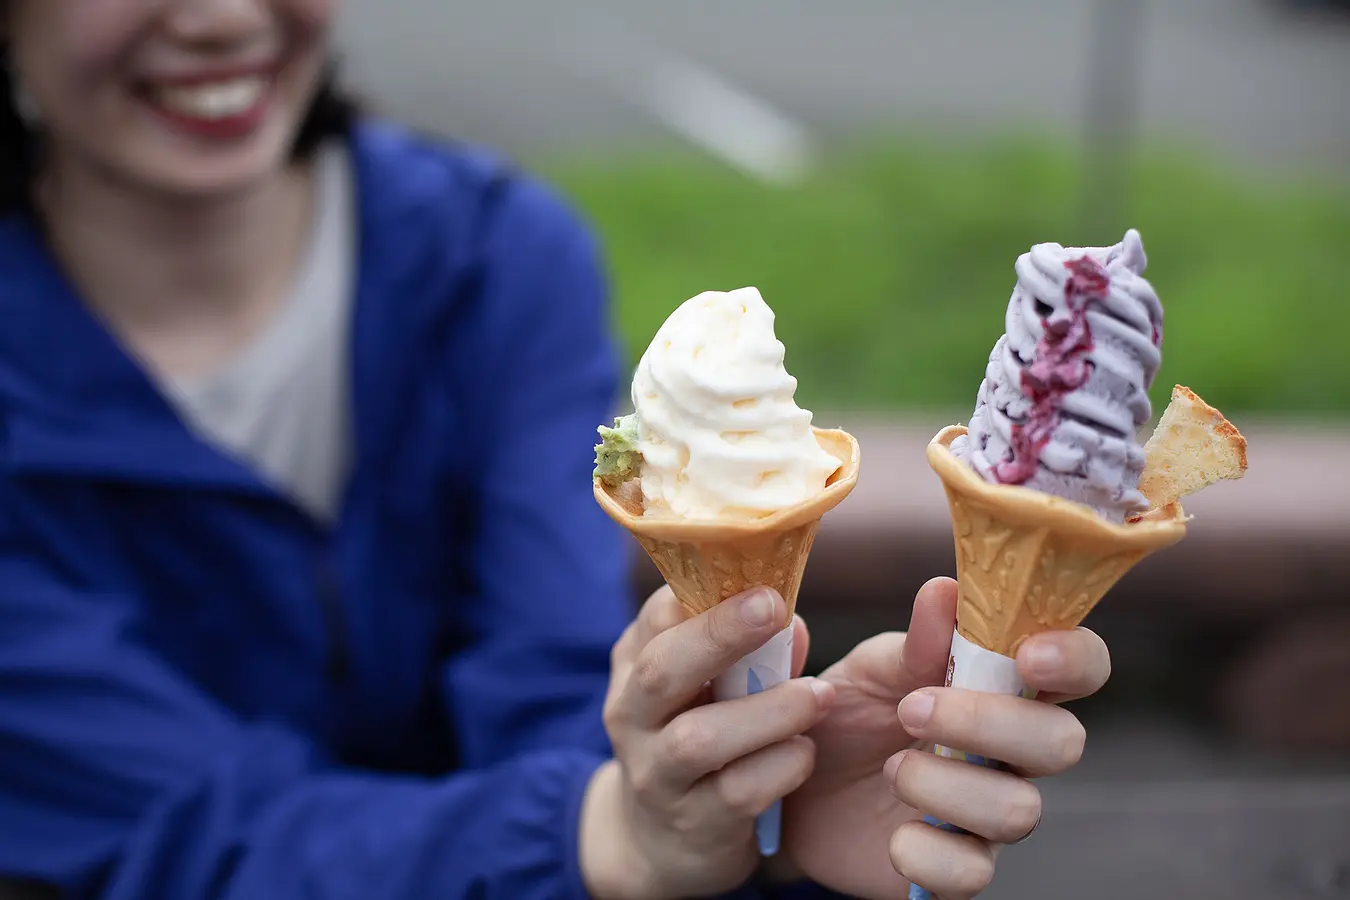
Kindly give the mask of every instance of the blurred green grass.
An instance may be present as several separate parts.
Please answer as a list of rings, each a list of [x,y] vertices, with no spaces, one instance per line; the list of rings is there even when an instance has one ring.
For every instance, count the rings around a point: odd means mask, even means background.
[[[1075,153],[1018,138],[956,146],[890,139],[834,154],[806,185],[787,189],[763,186],[700,156],[635,154],[552,162],[543,171],[578,203],[602,234],[615,283],[618,327],[633,363],[671,309],[698,291],[757,285],[777,314],[777,333],[788,349],[787,369],[799,379],[799,401],[809,408],[961,411],[972,405],[990,348],[1001,332],[1016,257],[1039,240],[1074,245],[1114,243],[1128,226],[1140,228],[1150,260],[1148,274],[1166,307],[1164,361],[1153,400],[1164,402],[1172,383],[1186,383],[1227,412],[1254,411],[1303,415],[1350,411],[1350,192],[1313,184],[1257,183],[1192,155],[1148,152],[1133,161],[1119,225],[1104,233],[1084,234],[1085,174]]]

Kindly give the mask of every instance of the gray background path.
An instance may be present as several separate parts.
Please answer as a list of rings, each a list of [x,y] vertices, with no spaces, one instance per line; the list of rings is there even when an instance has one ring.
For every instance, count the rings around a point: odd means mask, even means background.
[[[343,31],[355,80],[392,111],[421,124],[493,143],[520,155],[669,140],[650,103],[655,68],[672,55],[716,74],[824,135],[915,123],[961,129],[1074,130],[1087,104],[1086,73],[1097,52],[1089,37],[1103,0],[610,0],[349,0]],[[1141,11],[1138,108],[1143,128],[1242,161],[1345,172],[1350,169],[1350,19],[1292,14],[1273,0],[1113,0]]]

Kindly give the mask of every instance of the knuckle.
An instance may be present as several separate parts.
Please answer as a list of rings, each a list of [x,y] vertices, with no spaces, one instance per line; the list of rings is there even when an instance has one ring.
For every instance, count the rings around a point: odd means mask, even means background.
[[[978,692],[961,690],[959,691],[941,691],[937,693],[933,713],[933,722],[939,725],[943,730],[962,740],[968,740],[983,733],[989,720],[988,698]]]
[[[658,635],[677,625],[683,618],[680,605],[669,587],[664,586],[651,596],[640,611],[639,616],[648,634]]]
[[[1072,639],[1076,641],[1079,647],[1083,648],[1083,653],[1086,658],[1097,660],[1109,665],[1110,656],[1109,647],[1101,636],[1092,629],[1079,625],[1072,633]]]
[[[1009,804],[999,830],[998,839],[1005,842],[1017,841],[1028,835],[1040,820],[1042,809],[1042,798],[1037,788],[1028,782],[1021,782]]]
[[[905,877],[912,879],[915,874],[912,869],[911,861],[914,855],[910,852],[910,846],[915,840],[914,833],[919,826],[911,822],[901,826],[892,833],[888,847],[888,851],[892,865],[896,872]]]
[[[609,657],[612,664],[620,664],[627,655],[629,646],[635,639],[636,623],[629,623],[611,647]]]
[[[718,803],[735,816],[746,819],[760,814],[777,798],[786,796],[806,781],[814,768],[816,753],[815,743],[805,737],[795,736],[764,751],[765,755],[740,761],[721,770],[713,780]]]
[[[812,687],[811,680],[795,679],[787,683],[794,689],[790,706],[787,713],[791,718],[794,732],[799,732],[808,728],[816,721],[818,711],[821,707],[821,703]]]
[[[668,726],[669,756],[671,760],[685,768],[695,769],[710,767],[710,761],[715,745],[714,735],[693,716],[685,715],[677,719]]]
[[[737,769],[724,771],[715,781],[715,789],[719,803],[734,815],[741,818],[753,817],[761,811],[760,792],[756,790],[752,780]]]
[[[985,890],[993,880],[995,865],[994,856],[989,846],[972,838],[948,834],[934,835],[926,833],[929,827],[913,821],[902,826],[892,834],[888,849],[892,867],[902,876],[912,881],[922,876],[924,886],[951,900],[968,900]],[[943,842],[946,846],[940,852],[934,841]]]
[[[815,742],[805,737],[798,736],[791,739],[788,743],[789,765],[789,783],[794,786],[799,786],[806,781],[814,770],[817,754]]]
[[[678,604],[673,590],[669,584],[663,584],[650,595],[643,605],[645,613],[657,619],[663,619],[666,613]]]
[[[968,857],[959,868],[955,879],[956,883],[954,892],[958,897],[969,898],[983,892],[992,882],[995,872],[995,864],[992,852],[984,845],[971,845],[971,852],[965,855]]]
[[[770,717],[765,720],[773,722],[785,737],[799,734],[811,726],[816,718],[817,702],[815,696],[808,683],[800,679],[795,679],[771,690],[774,702]]]
[[[903,800],[909,801],[917,796],[915,790],[916,786],[921,785],[923,780],[921,770],[924,760],[920,757],[928,755],[911,751],[905,754],[901,759],[896,769],[892,786],[897,795]]]
[[[739,635],[737,627],[728,614],[731,611],[720,606],[701,617],[704,624],[703,633],[709,647],[717,651],[733,649],[739,645]]]
[[[692,802],[693,798],[688,794],[676,800],[668,808],[667,814],[671,829],[678,834],[687,835],[700,835],[705,830],[699,827],[706,825],[707,811],[701,804]]]
[[[650,760],[644,760],[625,767],[628,776],[629,786],[637,797],[644,800],[652,797],[658,790],[660,779],[657,766]]]
[[[624,707],[612,692],[606,699],[602,708],[602,722],[607,733],[613,740],[617,733],[621,732],[625,725],[625,714]]]
[[[1086,732],[1084,726],[1075,718],[1070,715],[1056,743],[1058,770],[1062,771],[1076,765],[1081,759],[1084,751],[1086,739]]]
[[[649,646],[639,656],[632,670],[631,678],[638,691],[649,697],[663,697],[669,681],[668,670],[660,655]]]
[[[610,672],[616,672],[621,671],[632,656],[631,646],[634,640],[631,633],[632,625],[611,648],[609,654]]]
[[[1098,678],[1099,686],[1104,686],[1110,679],[1112,672],[1112,662],[1109,648],[1099,636],[1093,635],[1096,639],[1096,654],[1099,660]]]

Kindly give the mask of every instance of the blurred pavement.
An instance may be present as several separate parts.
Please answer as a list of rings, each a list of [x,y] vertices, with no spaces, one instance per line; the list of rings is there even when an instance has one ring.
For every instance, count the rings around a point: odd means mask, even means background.
[[[1104,0],[972,0],[948,5],[905,0],[685,0],[571,0],[564,4],[541,0],[348,0],[342,30],[352,81],[385,109],[418,125],[497,145],[526,158],[547,151],[585,151],[612,144],[645,145],[669,140],[681,90],[704,102],[708,96],[681,76],[701,73],[761,101],[825,137],[905,122],[973,132],[1013,127],[1073,134],[1089,104],[1086,87],[1096,50],[1090,35]],[[1137,107],[1143,129],[1242,161],[1350,173],[1350,17],[1296,16],[1275,0],[1111,0],[1120,14],[1144,23],[1137,29],[1122,26],[1113,44],[1129,64],[1132,33],[1139,37]]]

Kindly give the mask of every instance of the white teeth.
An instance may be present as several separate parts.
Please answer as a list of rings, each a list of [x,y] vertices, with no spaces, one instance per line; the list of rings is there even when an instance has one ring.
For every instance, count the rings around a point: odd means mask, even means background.
[[[175,112],[201,119],[218,120],[240,115],[253,107],[261,97],[266,87],[266,80],[256,76],[188,87],[161,88],[155,94],[162,105]]]

